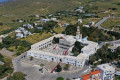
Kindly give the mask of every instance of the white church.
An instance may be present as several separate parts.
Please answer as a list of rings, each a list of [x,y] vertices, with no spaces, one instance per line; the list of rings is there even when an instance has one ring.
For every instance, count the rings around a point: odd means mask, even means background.
[[[27,50],[27,56],[29,57],[31,56],[35,58],[46,60],[50,61],[59,62],[67,64],[73,65],[77,67],[82,67],[80,68],[84,67],[85,63],[85,62],[89,60],[89,56],[95,53],[99,47],[98,44],[98,43],[90,41],[87,40],[87,36],[86,38],[82,38],[82,34],[80,34],[80,29],[78,25],[77,29],[76,36],[61,34],[57,34],[51,37],[39,42],[32,45],[31,44],[31,48],[28,52]],[[83,44],[85,46],[81,49],[81,53],[77,56],[75,56],[69,55],[69,52],[71,52],[73,47],[74,47],[74,45],[76,41],[77,41]],[[60,49],[61,51],[59,51],[55,53],[54,53],[50,51],[44,51],[44,49],[48,48],[52,45],[54,44],[52,42],[54,37],[59,38],[60,38],[59,40],[59,44],[56,45],[58,45],[57,49],[55,46],[55,50]],[[64,54],[63,54],[62,50],[65,50]]]

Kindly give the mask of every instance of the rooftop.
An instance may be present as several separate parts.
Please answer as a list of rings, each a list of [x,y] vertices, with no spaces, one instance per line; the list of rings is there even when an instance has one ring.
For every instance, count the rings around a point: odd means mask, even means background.
[[[91,75],[87,74],[82,76],[83,80],[86,80],[90,79],[90,76]]]
[[[31,50],[27,51],[31,53],[42,54],[51,56],[63,58],[67,58],[80,61],[83,61],[87,58],[85,56],[84,58],[81,54],[81,56],[76,58],[75,56],[64,55],[60,54],[55,54],[48,52],[47,52],[40,50],[39,51],[33,50]]]
[[[100,72],[101,71],[97,70],[89,73],[92,75],[99,74]]]
[[[115,69],[115,68],[108,64],[104,64],[96,66],[105,71],[111,70],[109,71],[114,71]]]
[[[90,41],[85,42],[89,45],[83,47],[82,50],[83,51],[88,51],[88,52],[92,50],[97,44],[98,46],[98,43]]]
[[[55,35],[51,37],[46,39],[32,45],[38,45],[45,44],[43,43],[50,41],[51,39],[52,41],[54,37],[60,37],[64,35],[62,34],[59,34]]]

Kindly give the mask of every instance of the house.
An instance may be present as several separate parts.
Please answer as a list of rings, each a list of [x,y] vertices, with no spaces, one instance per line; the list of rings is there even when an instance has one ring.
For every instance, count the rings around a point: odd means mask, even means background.
[[[58,19],[56,18],[51,18],[52,21],[56,21]]]
[[[37,29],[43,29],[43,27],[38,26]]]
[[[97,15],[93,13],[94,14],[87,14],[84,16],[91,17]]]
[[[23,27],[27,27],[29,29],[33,29],[34,27],[30,24],[27,24],[23,25]]]
[[[39,18],[39,16],[40,15],[36,14],[35,17]]]
[[[115,71],[115,68],[111,66],[112,65],[105,63],[107,64],[102,64],[97,66],[95,70],[100,70],[101,73],[100,74],[101,79],[104,80],[113,80],[114,75]]]
[[[0,61],[0,65],[5,65],[3,64],[5,63]]]
[[[85,12],[81,9],[76,9],[75,11],[80,13],[84,13]]]
[[[89,28],[91,26],[87,25],[83,25],[83,27]]]
[[[78,7],[75,11],[77,12],[84,13],[83,8],[84,7]]]
[[[45,18],[39,20],[42,22],[46,22],[45,23],[51,20],[49,19],[43,19]]]
[[[81,79],[82,80],[102,80],[100,77],[100,71],[98,70],[94,71],[93,71],[88,74],[82,76]]]
[[[68,23],[64,23],[64,26],[68,26],[70,24]]]
[[[111,45],[107,47],[113,52],[117,50],[116,49],[120,46],[120,40],[115,40],[117,41],[113,41],[108,44]]]
[[[17,38],[19,39],[20,38],[26,37],[32,34],[24,28],[23,27],[19,27],[16,31],[15,29],[16,37]]]
[[[23,35],[21,30],[17,29],[16,31],[15,29],[16,37],[17,38],[23,38]]]
[[[92,80],[90,78],[90,74],[85,74],[87,75],[83,75],[81,78],[81,80]]]
[[[24,22],[22,21],[24,20],[19,20],[20,23]]]
[[[99,70],[95,70],[97,71],[90,72],[91,79],[94,80],[102,80],[100,77],[100,71]]]
[[[89,22],[91,23],[88,25],[93,26],[95,25],[95,22]]]
[[[78,23],[82,23],[82,19],[78,19]]]
[[[77,8],[79,9],[83,10],[83,8],[85,7],[81,6]]]

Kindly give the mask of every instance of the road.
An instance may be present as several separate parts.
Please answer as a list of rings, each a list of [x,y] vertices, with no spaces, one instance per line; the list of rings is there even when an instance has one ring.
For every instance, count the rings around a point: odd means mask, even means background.
[[[97,29],[102,29],[108,31],[112,31],[120,33],[119,31],[116,31],[108,29],[102,27],[101,24],[110,18],[120,18],[120,17],[103,17],[102,20],[100,20],[97,24],[96,22],[95,27],[99,28]]]
[[[36,66],[26,63],[21,61],[21,57],[22,59],[25,55],[26,54],[22,54],[22,55],[18,57],[13,60],[13,65],[15,70],[13,71],[15,72],[19,71],[22,72],[27,75],[26,78],[28,80],[56,80],[56,78],[61,76],[62,77],[66,79],[67,78],[71,79],[77,77],[79,77],[85,74],[87,74],[87,72],[84,73],[84,71],[88,69],[90,67],[86,66],[81,70],[78,70],[70,72],[52,73],[54,74],[52,74],[48,72],[45,70],[44,69],[44,73],[41,73],[39,70],[40,68]]]
[[[0,35],[0,42],[2,42],[2,39],[6,37],[13,32],[15,31],[13,31],[11,32],[6,34]]]

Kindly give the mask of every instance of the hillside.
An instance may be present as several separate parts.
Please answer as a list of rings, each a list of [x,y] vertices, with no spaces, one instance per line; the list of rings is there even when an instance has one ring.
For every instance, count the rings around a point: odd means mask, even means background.
[[[15,0],[12,2],[6,3],[6,5],[0,7],[0,22],[4,23],[2,24],[4,25],[0,25],[0,31],[2,31],[21,26],[23,24],[19,23],[13,23],[12,20],[20,19],[24,19],[28,20],[29,18],[28,16],[35,14],[42,15],[54,13],[58,11],[65,10],[74,10],[74,8],[80,6],[84,6],[84,10],[88,12],[89,13],[98,13],[98,14],[100,17],[107,16],[108,16],[109,12],[107,13],[99,13],[101,11],[104,11],[108,9],[109,8],[115,8],[118,10],[113,10],[109,13],[113,13],[117,16],[120,16],[120,1],[118,0]]]

